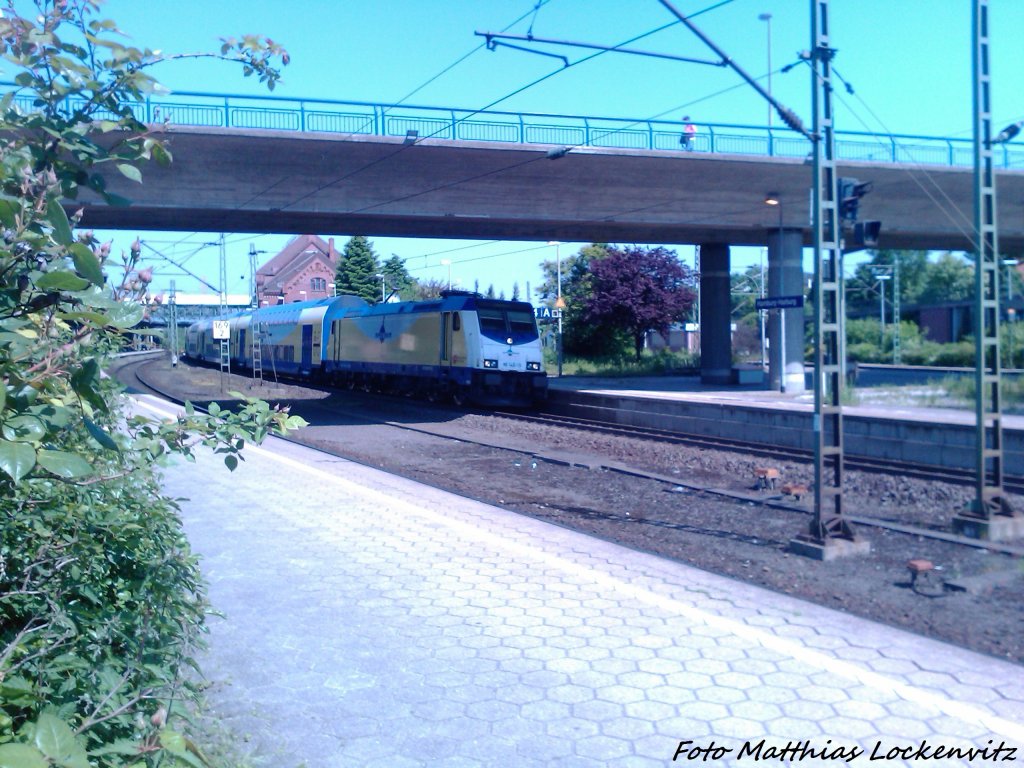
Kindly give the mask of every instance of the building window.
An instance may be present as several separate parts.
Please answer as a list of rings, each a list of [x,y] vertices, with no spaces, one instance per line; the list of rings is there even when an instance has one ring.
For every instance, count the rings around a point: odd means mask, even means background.
[[[311,290],[314,292],[326,292],[326,278],[315,277],[310,280]]]

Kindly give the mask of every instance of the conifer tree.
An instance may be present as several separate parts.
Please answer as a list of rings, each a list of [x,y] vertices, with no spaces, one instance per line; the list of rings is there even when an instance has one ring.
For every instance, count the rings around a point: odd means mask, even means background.
[[[379,303],[381,294],[380,278],[376,276],[382,272],[377,257],[369,240],[364,236],[354,236],[345,244],[336,272],[335,281],[338,294],[351,294],[359,296],[371,303]]]
[[[409,273],[402,258],[393,254],[382,266],[381,273],[385,275],[387,289],[385,293],[389,295],[394,291],[402,300],[409,300],[413,298],[416,281]]]

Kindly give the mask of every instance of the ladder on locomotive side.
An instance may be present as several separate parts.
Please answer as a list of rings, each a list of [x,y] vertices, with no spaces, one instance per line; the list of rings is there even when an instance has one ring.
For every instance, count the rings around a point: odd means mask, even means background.
[[[258,381],[262,387],[264,380],[263,376],[262,353],[262,335],[260,331],[258,323],[253,323],[254,329],[252,335],[252,361],[253,379]]]

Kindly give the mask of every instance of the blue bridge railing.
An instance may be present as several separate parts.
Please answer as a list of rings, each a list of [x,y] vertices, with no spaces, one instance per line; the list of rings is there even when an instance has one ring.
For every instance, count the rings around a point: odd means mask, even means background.
[[[267,96],[257,97],[180,91],[132,105],[136,117],[147,123],[167,122],[178,125],[337,134],[405,137],[409,131],[416,131],[419,138],[650,150],[678,150],[682,124],[674,121],[471,110],[451,108]],[[972,139],[913,135],[836,131],[836,156],[840,160],[907,163],[942,166],[970,166],[974,163]],[[776,157],[805,157],[811,150],[810,141],[788,129],[726,123],[701,123],[692,143],[692,151]],[[1004,169],[1024,169],[1024,144],[1017,142],[994,147],[994,164]],[[30,112],[34,107],[28,96],[14,98],[18,108]],[[68,107],[71,111],[82,104],[70,99]]]

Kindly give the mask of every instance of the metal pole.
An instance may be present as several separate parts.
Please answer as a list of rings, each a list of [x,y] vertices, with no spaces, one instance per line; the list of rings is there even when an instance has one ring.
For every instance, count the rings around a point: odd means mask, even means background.
[[[786,310],[781,308],[780,313],[781,332],[780,337],[780,349],[782,361],[780,380],[780,393],[786,393],[786,332],[785,318]]]
[[[668,0],[660,0],[661,4],[675,16],[683,24],[695,34],[744,80],[775,107],[790,128],[800,133],[812,142],[817,142],[815,132],[806,130],[793,111],[778,102],[753,78],[748,74],[730,57],[718,46],[700,30]]]
[[[972,7],[972,47],[974,127],[974,220],[977,243],[974,318],[975,331],[976,433],[976,495],[969,512],[954,521],[954,527],[968,535],[997,539],[1002,537],[998,531],[980,529],[978,520],[990,525],[998,518],[1016,517],[1006,498],[1003,485],[1004,457],[1001,403],[1001,365],[999,345],[999,261],[995,174],[991,135],[991,72],[989,66],[989,33],[988,0],[974,0]]]
[[[894,365],[900,365],[902,361],[901,342],[901,320],[900,297],[899,270],[898,256],[894,258],[893,269],[893,282],[894,288],[893,303],[893,321],[894,325],[893,356]]]
[[[560,243],[556,243],[556,260],[557,282],[557,299],[561,301],[562,295],[562,280],[560,262]]]
[[[815,323],[815,408],[813,424],[815,435],[814,515],[807,534],[796,538],[793,543],[801,552],[810,543],[810,554],[843,541],[851,543],[857,541],[857,536],[845,516],[843,507],[844,475],[843,415],[842,406],[843,369],[841,358],[841,248],[839,228],[840,216],[838,199],[831,75],[831,64],[835,51],[830,47],[829,0],[810,0],[812,33],[811,74],[813,118],[813,206],[815,273],[814,309]]]
[[[557,354],[558,377],[562,377],[563,361],[563,323],[562,314],[564,311],[564,302],[562,298],[562,281],[560,259],[560,242],[555,242],[556,252],[557,292],[556,306],[559,310],[558,325]]]
[[[878,276],[880,306],[880,352],[884,346],[885,321],[884,306],[884,288],[886,276]]]
[[[222,232],[219,239],[219,262],[220,276],[219,289],[220,295],[219,300],[219,304],[222,310],[226,309],[227,303],[227,277],[226,254],[226,245],[225,236]]]
[[[760,363],[763,375],[766,355],[765,310],[759,311],[760,326],[761,358]],[[765,279],[764,266],[765,248],[761,250],[760,270],[760,286],[759,295],[762,300],[765,296]],[[781,248],[781,242],[779,247]]]
[[[175,280],[170,281],[169,308],[169,315],[171,354],[171,361],[172,367],[176,367],[178,360],[178,338],[176,294],[176,289]]]
[[[759,15],[759,20],[765,21],[767,26],[767,63],[768,67],[767,92],[769,97],[768,116],[768,122],[769,136],[772,126],[772,110],[770,101],[772,92],[772,76],[771,53],[771,24],[772,14],[766,12]]]

